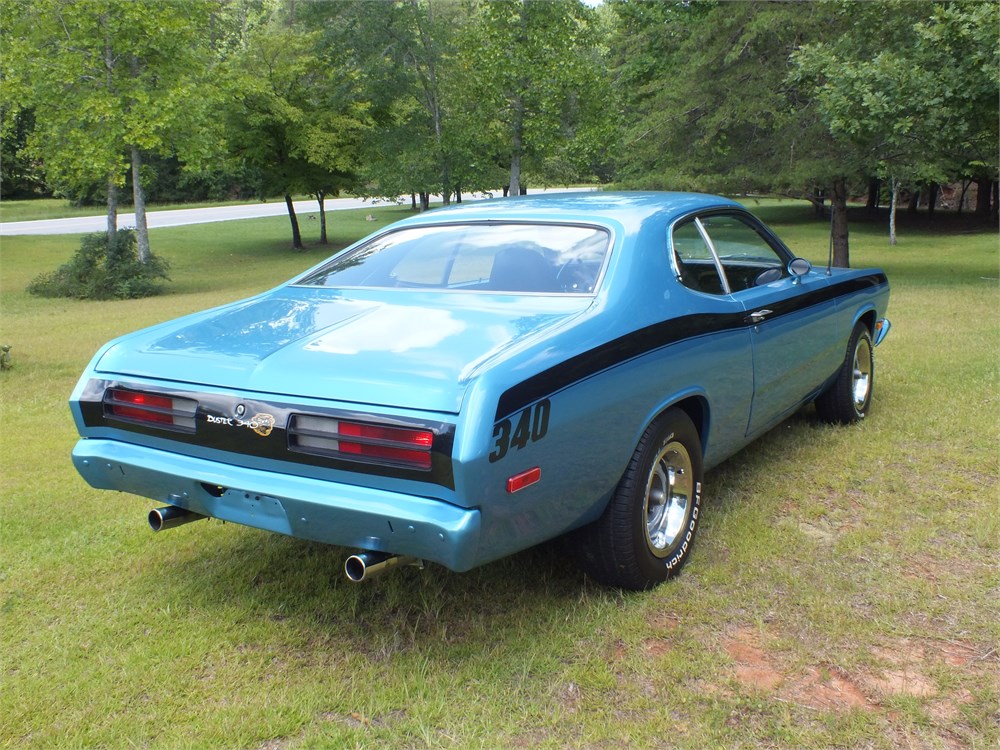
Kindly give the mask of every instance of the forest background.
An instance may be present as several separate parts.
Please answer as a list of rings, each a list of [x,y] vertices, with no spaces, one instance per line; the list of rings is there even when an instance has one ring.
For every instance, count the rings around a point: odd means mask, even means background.
[[[425,209],[433,193],[448,203],[470,192],[519,192],[527,185],[608,184],[631,189],[680,189],[808,197],[821,210],[831,202],[834,261],[849,266],[847,200],[867,196],[868,208],[896,204],[951,205],[995,221],[997,206],[1000,5],[994,2],[682,2],[610,0],[594,7],[574,0],[336,0],[174,0],[162,3],[121,0],[0,0],[2,198],[55,195],[107,207],[111,240],[119,202],[135,204],[140,259],[149,257],[144,202],[286,197],[295,247],[303,246],[291,196],[316,196],[326,237],[322,200],[342,192],[368,196],[408,196]]]

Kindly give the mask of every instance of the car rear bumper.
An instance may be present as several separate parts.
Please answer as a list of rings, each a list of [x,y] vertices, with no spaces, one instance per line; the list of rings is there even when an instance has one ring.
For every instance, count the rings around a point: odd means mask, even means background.
[[[440,500],[241,467],[107,439],[81,439],[71,455],[78,472],[93,488],[118,490],[144,496],[211,517],[274,532],[335,545],[406,555],[441,564],[457,572],[475,567],[479,547],[480,511],[465,509]]]

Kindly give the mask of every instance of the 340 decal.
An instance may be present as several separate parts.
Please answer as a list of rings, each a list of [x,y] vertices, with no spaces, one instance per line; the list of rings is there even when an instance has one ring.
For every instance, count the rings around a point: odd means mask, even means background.
[[[489,455],[489,461],[493,463],[504,458],[512,447],[519,450],[524,447],[530,442],[536,442],[544,438],[548,430],[551,401],[545,399],[521,411],[515,427],[511,419],[505,419],[495,424],[493,431],[494,449]]]

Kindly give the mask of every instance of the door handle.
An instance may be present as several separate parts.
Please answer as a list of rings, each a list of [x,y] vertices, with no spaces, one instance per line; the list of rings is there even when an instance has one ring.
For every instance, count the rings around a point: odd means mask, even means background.
[[[762,310],[755,311],[751,313],[745,318],[745,322],[756,324],[761,323],[769,315],[774,311],[767,309],[760,309]]]

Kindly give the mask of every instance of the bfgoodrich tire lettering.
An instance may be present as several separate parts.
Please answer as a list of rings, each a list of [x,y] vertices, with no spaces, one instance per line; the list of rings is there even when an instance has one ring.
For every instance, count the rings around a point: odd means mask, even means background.
[[[865,418],[870,410],[875,375],[872,337],[864,323],[858,323],[853,331],[847,347],[845,358],[835,380],[815,401],[818,414],[825,421],[843,424],[852,424]]]
[[[678,573],[690,555],[701,512],[703,468],[700,438],[691,420],[682,410],[671,409],[649,426],[643,435],[602,517],[594,523],[580,530],[573,541],[579,564],[586,573],[601,583],[630,590],[646,590]]]

